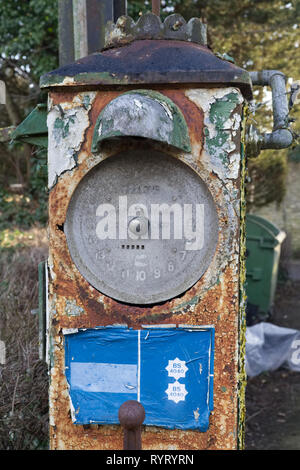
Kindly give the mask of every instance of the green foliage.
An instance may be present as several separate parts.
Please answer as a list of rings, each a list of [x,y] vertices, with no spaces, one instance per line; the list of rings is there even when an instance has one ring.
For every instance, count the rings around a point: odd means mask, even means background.
[[[181,0],[167,3],[174,6],[174,12],[181,14],[187,21],[192,17],[198,17],[208,24],[208,43],[215,53],[227,54],[234,58],[236,65],[249,70],[277,69],[285,73],[288,79],[299,80],[300,60],[299,48],[300,10],[300,0],[231,0]],[[275,201],[280,203],[284,197],[286,181],[288,150],[274,151],[263,151],[258,159],[249,163],[247,191],[248,207],[259,206]],[[266,88],[256,88],[254,92],[257,109],[250,121],[263,132],[270,132],[272,128],[271,96],[265,96]],[[290,114],[296,121],[293,127],[296,134],[300,134],[300,106],[296,105]],[[294,152],[289,154],[291,159],[297,158],[298,152]],[[134,4],[144,4],[143,0]],[[287,85],[287,97],[290,89]]]
[[[171,0],[161,2],[162,8],[162,19],[167,14],[171,13],[170,8],[176,13],[181,14],[187,21],[193,17],[198,17],[208,24],[208,43],[215,53],[226,54],[234,58],[237,65],[248,70],[279,69],[289,78],[298,79],[300,67],[299,40],[300,18],[300,0],[234,0],[230,1],[226,0]],[[141,0],[129,1],[128,12],[135,18],[140,13],[150,9],[150,1]],[[271,125],[271,115],[269,107],[264,107],[255,117],[258,123],[270,129]],[[300,133],[300,108],[298,104],[293,111],[296,121],[295,130]],[[259,100],[263,98],[263,93],[261,89],[254,99]]]
[[[0,79],[5,80],[9,100],[6,109],[2,109],[0,126],[18,125],[37,104],[46,100],[46,94],[41,92],[38,86],[40,75],[57,67],[58,63],[58,15],[57,0],[0,0]],[[1,220],[0,228],[6,227],[10,224],[27,227],[36,222],[44,224],[46,220],[46,211],[47,195],[45,190],[47,175],[45,155],[38,153],[34,147],[18,144],[8,145],[2,144],[0,148],[0,205]],[[16,195],[11,199],[12,195],[8,193],[9,183],[25,183],[26,191],[21,197]]]
[[[170,13],[180,13],[187,21],[192,17],[198,17],[208,24],[208,37],[209,45],[215,53],[228,54],[234,58],[236,64],[248,70],[278,69],[295,80],[299,78],[300,63],[299,46],[300,10],[300,0],[231,0],[161,0],[161,16],[162,20]],[[40,75],[57,67],[58,63],[58,15],[57,0],[0,0],[0,78],[5,80],[20,122],[36,104],[44,99],[37,85]],[[18,219],[25,225],[32,221],[44,222],[46,218],[46,167],[45,156],[34,152],[29,165],[22,148],[15,147],[8,149],[7,153],[0,148],[0,170],[5,176],[5,182],[11,182],[17,177],[19,183],[21,172],[28,187],[27,196],[32,202],[27,204],[23,201],[19,205],[21,215]],[[263,201],[280,200],[283,192],[285,170],[284,165],[288,151],[273,151],[274,157],[264,151],[257,162],[249,165],[249,173],[252,198],[251,205],[261,205]],[[272,128],[271,106],[260,106],[251,120],[260,130],[269,132]],[[151,0],[128,0],[128,14],[136,20],[141,14],[151,10]],[[15,207],[2,199],[0,209],[4,218],[3,225],[14,220]],[[298,104],[292,113],[296,121],[294,128],[300,134],[300,108]],[[256,90],[255,99],[257,103],[266,99],[262,88]],[[268,177],[262,172],[269,161],[268,182],[261,182]],[[6,119],[6,126],[12,123],[4,112],[0,120]],[[276,193],[268,183],[273,177],[273,188],[282,188]],[[269,193],[262,197],[262,190]],[[15,154],[15,162],[11,155]]]
[[[2,188],[0,190],[0,215],[1,219],[0,224],[0,231],[13,227],[28,228],[37,223],[44,225],[47,219],[47,202],[46,197],[41,196],[36,200],[30,193],[19,195],[13,195]]]
[[[151,4],[151,0],[133,0],[128,2],[128,15],[132,17],[136,21],[140,15],[152,10]],[[169,14],[173,13],[174,9],[178,4],[182,3],[181,0],[161,0],[161,18],[163,19]]]
[[[31,174],[30,183],[31,181],[30,189],[23,194],[13,194],[9,192],[2,186],[0,186],[0,240],[1,238],[1,231],[14,227],[19,227],[25,229],[30,227],[35,224],[45,225],[47,221],[47,165],[46,160],[47,156],[45,151],[37,151],[32,157]]]
[[[300,161],[300,145],[296,145],[295,147],[289,150],[288,155],[288,156],[291,161],[299,163]]]
[[[248,163],[248,169],[251,176],[250,180],[247,185],[247,201],[248,209],[250,209],[254,206],[259,207],[266,205],[272,202],[277,202],[279,205],[282,201],[286,191],[287,161],[286,151],[269,151],[263,151],[258,158],[250,160]]]
[[[58,62],[57,11],[57,0],[31,0],[27,1],[15,0],[0,0],[0,50],[1,56],[13,66],[18,67],[34,81],[38,83],[40,75],[55,68]]]
[[[32,156],[31,172],[30,185],[30,195],[37,203],[33,213],[34,223],[38,223],[44,226],[47,222],[48,218],[47,210],[48,206],[48,197],[47,182],[48,178],[47,161],[47,153],[45,149],[39,150]]]
[[[47,187],[47,151],[44,149],[39,149],[32,155],[31,176],[31,194],[34,196],[39,195],[42,193],[46,193]]]

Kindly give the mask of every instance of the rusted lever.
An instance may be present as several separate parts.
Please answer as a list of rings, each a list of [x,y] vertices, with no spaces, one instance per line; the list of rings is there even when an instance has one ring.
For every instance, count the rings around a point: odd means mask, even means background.
[[[125,402],[120,406],[118,416],[119,414],[119,420],[121,425],[124,429],[124,437],[123,444],[124,450],[142,450],[141,435],[141,426],[145,418],[145,412],[144,408],[142,404],[134,400],[130,400]]]

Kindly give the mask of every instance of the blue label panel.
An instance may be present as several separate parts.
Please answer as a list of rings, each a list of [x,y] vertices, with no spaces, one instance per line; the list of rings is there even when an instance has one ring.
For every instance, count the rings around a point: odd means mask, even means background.
[[[209,415],[213,407],[213,365],[214,327],[154,328],[147,328],[140,330],[133,330],[126,328],[105,327],[65,335],[65,357],[66,373],[73,412],[73,421],[77,424],[118,424],[118,410],[126,400],[137,400],[143,404],[146,414],[144,424],[160,426],[168,428],[207,430],[209,423]]]

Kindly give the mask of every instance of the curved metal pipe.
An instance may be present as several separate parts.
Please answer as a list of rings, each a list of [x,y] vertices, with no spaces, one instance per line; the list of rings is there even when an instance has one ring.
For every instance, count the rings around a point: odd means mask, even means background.
[[[273,133],[266,133],[262,135],[261,144],[261,149],[280,149],[289,147],[293,141],[293,135],[289,128],[289,111],[285,86],[286,82],[286,77],[282,72],[275,70],[265,70],[258,72],[250,72],[250,75],[253,85],[264,86],[270,86],[272,91],[273,117]]]
[[[291,131],[287,129],[279,129],[277,130],[276,130],[271,133],[267,133],[263,134],[263,137],[261,149],[281,149],[288,148],[293,142],[293,135]]]

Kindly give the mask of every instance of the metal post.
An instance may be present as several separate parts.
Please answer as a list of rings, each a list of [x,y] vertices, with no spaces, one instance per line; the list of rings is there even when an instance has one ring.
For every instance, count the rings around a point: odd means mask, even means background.
[[[5,105],[6,103],[6,90],[5,81],[4,83],[1,79],[0,82],[0,104],[1,104]]]
[[[8,142],[11,140],[11,136],[14,131],[16,127],[14,126],[8,126],[10,127],[0,128],[0,141],[1,143]],[[0,105],[2,105],[6,106],[7,102],[6,85],[4,81],[0,80]],[[1,340],[0,342],[0,365],[1,363]]]
[[[114,22],[116,22],[119,17],[127,14],[127,0],[113,0],[113,8],[114,18]]]
[[[73,0],[73,16],[74,38],[74,50],[75,60],[79,59],[88,55],[88,40],[87,17],[87,4],[86,0]]]
[[[155,15],[160,16],[160,0],[152,0],[152,11]]]
[[[59,47],[59,65],[63,66],[73,62],[74,60],[74,46],[73,23],[73,9],[72,0],[58,0],[58,25]]]
[[[118,17],[126,14],[127,10],[127,0],[58,0],[58,5],[59,21],[58,25],[59,37],[59,64],[62,66],[69,64],[80,58],[101,50],[104,45],[105,26],[108,21],[116,21]]]
[[[141,426],[145,418],[145,412],[144,408],[141,403],[134,400],[129,400],[122,404],[119,410],[119,419],[120,423],[124,428],[124,439],[123,444],[124,450],[142,450],[141,435]]]

